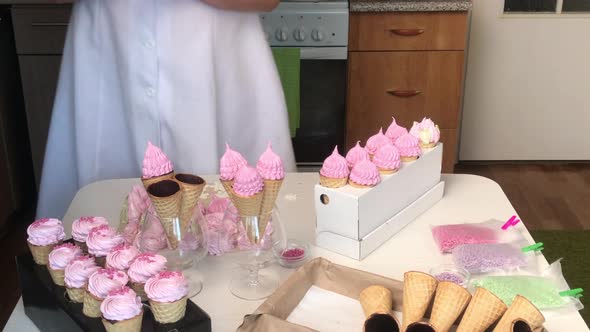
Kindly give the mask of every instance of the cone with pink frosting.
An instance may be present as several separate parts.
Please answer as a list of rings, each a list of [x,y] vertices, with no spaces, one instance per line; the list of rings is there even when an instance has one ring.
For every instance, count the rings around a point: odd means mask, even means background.
[[[381,177],[379,171],[377,167],[374,163],[367,159],[368,160],[362,160],[355,164],[355,165],[351,171],[349,179],[349,184],[354,187],[359,188],[370,188],[375,186],[381,181]]]
[[[385,134],[390,140],[393,145],[397,139],[403,135],[408,133],[408,130],[404,127],[398,125],[394,117],[392,117],[392,121],[390,125],[386,131]]]
[[[73,221],[72,228],[72,237],[76,245],[78,245],[83,251],[88,252],[88,248],[86,244],[87,238],[91,230],[97,227],[109,224],[108,220],[103,217],[97,216],[82,216]]]
[[[180,210],[182,202],[182,191],[179,183],[173,180],[164,180],[150,185],[147,189],[148,194],[165,231],[170,245],[172,249],[177,249],[181,234],[177,234],[176,227],[180,222]]]
[[[240,168],[247,165],[247,162],[243,156],[238,152],[230,148],[229,144],[226,143],[226,150],[224,154],[220,160],[220,181],[228,195],[233,203],[234,197],[232,186],[234,179],[236,174]]]
[[[249,166],[243,166],[236,174],[232,187],[234,195],[234,203],[240,215],[243,224],[249,239],[253,243],[259,243],[262,237],[259,227],[259,215],[262,203],[264,192],[264,181],[256,169]]]
[[[370,156],[366,149],[360,146],[360,141],[357,141],[356,145],[348,151],[345,158],[347,162],[349,168],[352,169],[356,163],[357,163],[362,160],[370,160]]]
[[[160,148],[148,141],[148,145],[144,156],[142,172],[142,177],[141,179],[143,184],[146,189],[152,184],[164,180],[173,178],[173,165],[172,163]]]
[[[130,265],[127,272],[130,282],[130,286],[140,297],[143,302],[148,300],[144,287],[147,280],[160,272],[165,270],[166,268],[167,259],[161,255],[150,253],[144,253],[137,256]]]
[[[147,281],[145,285],[145,289],[150,305],[153,314],[156,321],[163,324],[175,323],[184,317],[186,310],[188,290],[188,283],[181,272],[165,271],[154,276]]]
[[[347,162],[345,158],[339,154],[337,145],[333,151],[331,155],[327,157],[324,161],[321,169],[320,170],[320,185],[329,188],[337,188],[345,186],[347,184],[350,171]]]
[[[61,221],[54,218],[44,218],[34,221],[27,229],[28,238],[27,242],[35,263],[39,265],[47,265],[49,255],[53,248],[65,239],[65,232]]]
[[[277,198],[285,176],[285,172],[283,162],[279,156],[273,151],[270,143],[268,143],[267,149],[260,157],[257,163],[256,169],[262,178],[264,183],[263,194],[260,211],[259,232],[261,234],[265,234],[266,229],[271,217],[271,213]]]
[[[391,142],[389,138],[383,133],[383,129],[381,128],[379,132],[376,134],[370,137],[367,141],[366,147],[365,148],[369,154],[370,158],[372,159],[378,149],[387,144],[391,144]]]
[[[374,164],[378,167],[379,171],[382,175],[388,175],[396,173],[400,167],[401,162],[399,150],[392,144],[388,143],[380,147],[376,152],[372,160]]]
[[[419,145],[419,140],[415,137],[409,133],[408,133],[401,136],[395,141],[395,145],[398,149],[400,153],[401,157],[400,156],[401,161],[405,162],[409,162],[414,161],[418,159],[422,153],[421,149]]]
[[[110,292],[102,302],[100,308],[103,324],[107,332],[137,332],[141,331],[143,314],[143,306],[140,299],[134,291],[128,287],[123,286]]]
[[[87,290],[84,298],[83,311],[84,315],[93,318],[101,317],[101,309],[100,309],[102,302],[108,295],[108,293],[120,287],[125,286],[128,282],[128,276],[124,272],[113,269],[100,269],[92,274],[88,280]]]
[[[51,277],[55,284],[61,286],[65,286],[65,269],[68,264],[75,258],[83,255],[82,249],[76,245],[69,243],[65,243],[54,247],[49,255],[47,268]]]
[[[64,270],[64,282],[69,299],[73,302],[78,303],[83,303],[88,279],[92,274],[100,269],[100,267],[96,265],[94,258],[90,256],[84,255],[83,256],[79,256],[71,260]]]
[[[430,118],[424,118],[420,123],[414,122],[412,127],[410,133],[419,140],[419,144],[421,148],[425,149],[434,148],[438,143],[440,139],[440,130],[438,126]]]

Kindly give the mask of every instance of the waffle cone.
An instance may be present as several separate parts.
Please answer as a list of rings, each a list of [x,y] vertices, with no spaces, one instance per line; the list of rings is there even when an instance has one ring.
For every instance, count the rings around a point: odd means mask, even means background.
[[[416,160],[419,158],[416,156],[401,156],[400,158],[402,162],[411,162]]]
[[[402,330],[406,330],[407,326],[422,319],[431,301],[437,286],[437,280],[433,277],[425,273],[412,271],[404,273],[402,317]]]
[[[477,288],[468,306],[458,327],[457,332],[483,332],[501,317],[507,309],[506,305],[496,296],[487,290],[482,288]]]
[[[234,181],[228,180],[221,180],[220,178],[220,181],[223,186],[225,190],[228,195],[228,198],[233,201],[234,195],[232,186],[233,182]]]
[[[463,287],[454,283],[446,281],[438,282],[432,312],[430,318],[430,324],[439,332],[447,332],[467,306],[471,298],[471,294]]]
[[[182,192],[180,186],[180,184],[172,180],[164,180],[150,185],[147,189],[148,194],[153,205],[157,213],[168,238],[169,243],[173,249],[177,248],[179,240],[179,235],[177,229],[179,223],[180,209],[182,202]]]
[[[132,318],[126,320],[113,322],[107,320],[103,318],[102,321],[106,331],[109,332],[140,332],[141,330],[143,315],[143,310],[140,314]]]
[[[332,188],[339,188],[345,186],[348,182],[348,178],[333,178],[327,177],[320,175],[320,183],[323,187]]]
[[[93,318],[101,317],[101,313],[100,306],[103,300],[91,294],[87,289],[84,296],[83,307],[83,313],[87,316]]]
[[[363,189],[370,188],[374,187],[374,185],[363,185],[356,183],[353,181],[349,179],[348,182],[348,184],[352,186],[352,187],[359,188]]]
[[[182,197],[180,212],[181,234],[186,234],[194,209],[203,190],[206,184],[205,180],[195,175],[187,174],[175,174],[174,179],[181,185]]]
[[[61,269],[53,269],[48,265],[47,264],[47,268],[52,279],[55,284],[59,286],[65,286],[64,279],[64,274],[65,270]]]
[[[266,228],[271,217],[271,212],[273,208],[284,180],[280,180],[264,180],[264,187],[262,201],[260,210],[260,214],[259,231],[261,237],[265,235]]]
[[[247,221],[249,221],[247,217],[255,216],[259,217],[258,213],[259,213],[262,201],[263,195],[263,191],[262,191],[252,196],[246,197],[234,194],[235,205],[240,215],[241,219],[243,225],[249,240],[252,243],[258,243],[262,239],[263,235],[260,231],[259,225],[261,220],[259,218],[257,224],[252,224]]]
[[[136,294],[140,297],[142,302],[144,302],[148,300],[146,293],[144,289],[145,285],[145,283],[141,283],[131,282],[130,280],[130,288],[133,289]]]
[[[393,304],[393,297],[391,291],[385,287],[376,285],[373,285],[366,288],[360,293],[359,297],[359,301],[363,308],[364,313],[367,318],[373,314],[378,313],[388,313],[392,310]]]
[[[159,302],[149,300],[152,312],[156,321],[163,324],[174,323],[178,321],[184,317],[186,309],[187,303],[187,297],[183,297],[183,298],[177,301],[169,303]]]
[[[400,324],[394,316],[389,313],[376,313],[369,316],[366,320],[364,324],[364,332],[400,332]]]
[[[381,175],[389,175],[394,174],[399,170],[397,169],[388,169],[378,168]]]
[[[66,291],[71,301],[77,303],[83,303],[84,301],[84,297],[86,292],[85,288],[72,288],[66,287]]]
[[[146,178],[148,179],[142,177],[141,179],[145,189],[147,190],[148,187],[152,184],[165,180],[169,180],[173,179],[174,175],[174,172],[172,172],[159,176],[150,178]]]
[[[526,321],[530,326],[532,331],[542,326],[545,321],[543,314],[527,299],[519,295],[517,295],[514,299],[511,305],[502,317],[492,332],[508,332],[512,331],[513,322],[520,319]]]
[[[423,144],[425,143],[420,142],[419,144],[422,149],[429,149],[434,148],[437,144],[438,142]]]
[[[30,251],[36,264],[41,265],[47,265],[48,263],[48,258],[49,254],[58,243],[42,246],[33,245],[27,241]]]
[[[421,321],[420,322],[416,322],[412,323],[407,327],[405,331],[408,332],[424,332],[428,331],[435,332],[440,332],[431,324],[427,322]]]

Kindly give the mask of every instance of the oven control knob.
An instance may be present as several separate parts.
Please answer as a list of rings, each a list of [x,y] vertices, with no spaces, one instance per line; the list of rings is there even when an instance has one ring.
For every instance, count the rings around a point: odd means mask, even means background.
[[[289,36],[288,35],[288,29],[284,27],[276,30],[275,34],[275,38],[279,41],[287,41]]]
[[[301,42],[302,42],[305,40],[306,36],[305,31],[303,28],[298,28],[300,29],[295,29],[293,35],[295,40]]]
[[[322,29],[316,29],[312,30],[311,36],[313,40],[318,42],[324,40],[324,33]]]

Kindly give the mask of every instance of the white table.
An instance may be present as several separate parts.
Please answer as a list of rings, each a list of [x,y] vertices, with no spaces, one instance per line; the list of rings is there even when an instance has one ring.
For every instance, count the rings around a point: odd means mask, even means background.
[[[405,271],[412,270],[428,271],[430,267],[440,264],[447,259],[440,255],[431,237],[430,226],[452,222],[478,222],[492,218],[505,219],[517,213],[497,183],[483,177],[468,175],[443,175],[443,179],[446,183],[445,194],[442,200],[362,261],[358,261],[312,246],[312,255],[323,257],[340,264],[401,280]],[[232,295],[228,288],[231,273],[235,270],[235,266],[222,257],[207,256],[200,264],[200,269],[204,275],[204,291],[191,299],[211,315],[213,331],[234,331],[241,324],[243,316],[254,311],[262,302],[241,300]],[[318,182],[318,175],[311,173],[301,173],[287,175],[277,203],[284,219],[285,227],[289,237],[314,243],[315,220],[313,198],[313,185]],[[83,188],[77,193],[64,218],[67,234],[70,234],[72,220],[82,215],[101,215],[112,221],[115,227],[118,223],[121,203],[133,185],[140,182],[136,179],[102,181],[91,184]],[[548,318],[545,326],[550,332],[561,331],[590,331],[578,313]],[[36,327],[24,314],[21,298],[6,326],[4,331],[39,331]],[[284,281],[293,270],[274,265],[270,267],[278,272]],[[532,245],[534,241],[522,223],[516,228],[525,234]],[[543,267],[548,266],[547,262],[541,255],[539,264]],[[209,182],[216,181],[216,176],[204,177]]]

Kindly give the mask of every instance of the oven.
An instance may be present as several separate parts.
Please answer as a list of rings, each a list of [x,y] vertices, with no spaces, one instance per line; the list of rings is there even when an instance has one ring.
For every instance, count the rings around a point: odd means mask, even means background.
[[[339,146],[340,153],[344,153],[345,117],[346,83],[348,32],[348,1],[299,1],[282,1],[274,11],[261,15],[261,19],[266,35],[271,47],[292,47],[300,49],[300,123],[292,140],[297,164],[300,169],[310,166],[318,166],[331,152],[335,145]]]

